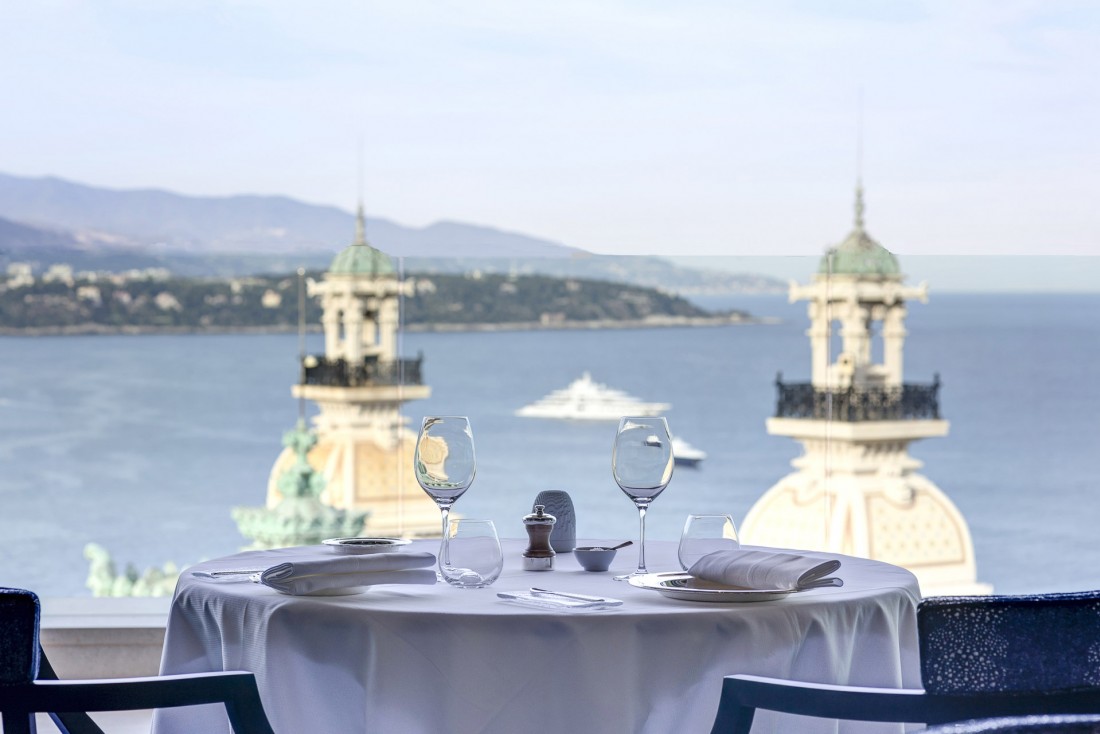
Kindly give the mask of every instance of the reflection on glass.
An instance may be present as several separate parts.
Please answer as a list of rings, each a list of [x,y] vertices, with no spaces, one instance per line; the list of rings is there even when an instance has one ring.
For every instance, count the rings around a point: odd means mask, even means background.
[[[419,485],[435,501],[441,512],[443,538],[447,533],[450,506],[472,485],[476,471],[475,453],[471,427],[467,418],[458,416],[425,417],[417,441],[414,459],[414,472]]]

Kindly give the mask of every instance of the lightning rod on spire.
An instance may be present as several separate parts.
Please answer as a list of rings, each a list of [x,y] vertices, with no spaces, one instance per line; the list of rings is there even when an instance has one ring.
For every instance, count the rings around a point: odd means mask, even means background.
[[[364,135],[360,133],[358,143],[357,178],[357,188],[358,204],[356,230],[356,244],[365,244],[366,240],[365,230],[366,226],[364,210],[364,200],[365,196],[364,192],[365,144]]]
[[[862,230],[864,225],[863,217],[864,209],[862,179],[863,157],[863,87],[861,84],[858,88],[857,101],[857,134],[856,165],[856,177],[855,226],[858,230]]]

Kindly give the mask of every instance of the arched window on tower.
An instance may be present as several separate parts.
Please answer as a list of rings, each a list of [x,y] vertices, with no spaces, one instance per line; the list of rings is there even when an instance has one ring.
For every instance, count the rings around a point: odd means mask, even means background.
[[[843,350],[843,322],[839,319],[833,318],[828,321],[829,330],[828,345],[828,363],[833,364],[836,362]]]
[[[884,338],[881,320],[877,320],[873,318],[868,320],[868,338],[870,346],[870,363],[879,365],[883,364],[885,351],[884,344]]]

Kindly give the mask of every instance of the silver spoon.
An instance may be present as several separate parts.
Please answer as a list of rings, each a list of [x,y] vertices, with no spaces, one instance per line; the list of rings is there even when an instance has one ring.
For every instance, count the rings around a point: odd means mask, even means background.
[[[629,540],[614,546],[609,547],[605,546],[593,546],[589,549],[596,550],[616,550],[633,544],[633,540]]]

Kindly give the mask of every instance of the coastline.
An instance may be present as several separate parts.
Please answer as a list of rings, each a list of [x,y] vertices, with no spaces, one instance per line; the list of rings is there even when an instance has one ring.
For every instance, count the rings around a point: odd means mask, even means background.
[[[604,320],[532,322],[470,323],[432,323],[403,325],[404,331],[412,333],[437,332],[482,332],[505,331],[574,330],[661,328],[688,327],[692,328],[737,325],[767,325],[780,322],[777,318],[745,316],[741,313],[719,316],[688,317],[682,316],[652,316],[644,319],[624,320]],[[98,324],[82,324],[76,325],[20,329],[0,328],[0,336],[29,337],[118,335],[238,334],[280,334],[297,332],[297,325],[221,327],[187,326],[166,327],[144,326],[109,326]],[[307,332],[316,333],[321,331],[320,325],[307,325]]]
[[[55,327],[37,327],[22,329],[0,328],[0,337],[39,337],[62,336],[151,335],[214,334],[268,334],[297,333],[297,327],[289,325],[259,326],[221,327],[184,326],[174,327],[140,326],[109,326],[98,324],[83,324]],[[321,332],[321,326],[307,326],[307,332]]]
[[[408,332],[480,332],[503,331],[586,330],[697,327],[713,327],[733,325],[748,325],[777,323],[779,319],[754,317],[741,314],[732,314],[720,316],[652,316],[644,319],[618,320],[603,319],[579,321],[565,320],[542,322],[461,323],[453,324],[441,323],[419,324],[406,324],[403,329]]]

